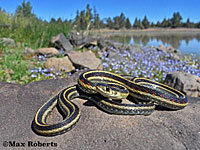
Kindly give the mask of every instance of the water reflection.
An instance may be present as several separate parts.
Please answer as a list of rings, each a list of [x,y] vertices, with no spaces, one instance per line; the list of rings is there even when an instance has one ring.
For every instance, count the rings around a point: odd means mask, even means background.
[[[200,56],[200,33],[195,33],[197,34],[191,33],[192,34],[186,33],[188,34],[176,33],[170,34],[166,33],[160,34],[154,33],[150,33],[152,34],[142,34],[124,35],[120,35],[110,36],[110,40],[111,39],[115,41],[122,42],[126,44],[138,44],[144,46],[150,45],[153,46],[158,46],[161,44],[165,45],[166,46],[171,46],[179,50],[184,53],[192,53]]]

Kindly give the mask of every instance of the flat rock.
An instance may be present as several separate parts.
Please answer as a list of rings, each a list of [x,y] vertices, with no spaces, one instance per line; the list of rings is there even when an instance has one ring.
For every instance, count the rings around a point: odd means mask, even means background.
[[[76,69],[74,67],[73,65],[69,59],[68,56],[66,56],[62,58],[53,58],[55,57],[50,58],[45,62],[44,67],[50,69],[48,68],[53,68],[55,70],[61,71],[70,72]]]
[[[71,76],[70,78],[33,82],[26,85],[11,84],[4,82],[0,82],[0,99],[1,103],[0,108],[1,111],[0,116],[0,141],[1,139],[0,149],[8,149],[8,147],[3,147],[3,141],[14,142],[22,142],[26,144],[24,149],[44,149],[44,146],[37,146],[37,143],[53,143],[47,147],[53,149],[66,149],[70,150],[79,149],[83,150],[94,149],[125,149],[144,150],[148,149],[173,150],[196,150],[200,148],[200,98],[193,98],[189,97],[189,105],[183,109],[178,111],[160,110],[156,110],[151,116],[140,116],[114,115],[108,114],[100,110],[91,103],[86,100],[78,99],[79,98],[72,100],[80,107],[81,113],[81,117],[79,121],[73,129],[66,133],[55,137],[45,137],[39,136],[32,131],[31,124],[35,114],[40,107],[50,98],[63,88],[63,87],[73,85],[77,83],[77,77]],[[46,120],[51,123],[55,122],[61,119],[61,117],[56,108]],[[27,146],[29,141],[36,143],[36,147]],[[11,149],[15,149],[15,147],[11,147]]]
[[[61,49],[62,49],[67,53],[73,50],[73,46],[71,44],[68,39],[66,39],[65,35],[62,33],[61,33],[57,35],[53,37],[52,36],[51,43],[51,44],[55,46],[56,48]]]
[[[168,73],[164,82],[166,84],[178,90],[183,92],[188,96],[196,97],[200,97],[200,78],[194,75],[184,72],[181,72],[177,71],[176,72],[172,72]]]
[[[49,57],[55,56],[59,55],[59,51],[55,48],[51,47],[49,48],[39,48],[36,53],[42,55]]]
[[[98,59],[92,51],[88,51],[82,52],[73,51],[73,52],[68,53],[69,58],[74,65],[75,66],[79,68],[79,67],[82,68],[97,69],[103,69],[103,67],[100,59]]]

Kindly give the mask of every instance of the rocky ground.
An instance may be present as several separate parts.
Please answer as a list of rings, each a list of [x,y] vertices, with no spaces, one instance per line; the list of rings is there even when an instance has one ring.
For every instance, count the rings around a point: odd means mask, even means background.
[[[31,78],[36,78],[42,76],[48,77],[55,80],[46,80],[34,82],[25,85],[11,84],[4,82],[0,82],[0,99],[1,103],[0,108],[0,128],[1,142],[0,149],[7,149],[10,145],[10,149],[14,149],[13,145],[17,146],[17,143],[25,143],[25,149],[44,149],[45,146],[52,149],[136,149],[134,150],[159,149],[166,150],[171,149],[177,150],[200,149],[200,78],[200,64],[195,60],[188,60],[179,54],[177,50],[171,47],[140,47],[132,45],[126,45],[97,37],[86,36],[76,33],[71,33],[67,40],[62,33],[52,38],[51,47],[34,50],[27,47],[23,55],[35,61],[39,64],[44,62],[44,68],[38,67],[34,67],[30,68]],[[157,109],[151,116],[132,116],[114,115],[108,114],[98,109],[91,102],[80,99],[73,100],[81,108],[81,116],[80,120],[72,130],[65,134],[54,137],[42,137],[35,134],[31,128],[31,123],[38,108],[51,97],[64,87],[76,84],[79,73],[86,69],[102,69],[122,74],[128,74],[133,76],[146,77],[169,85],[185,93],[189,96],[189,104],[186,108],[176,111],[163,110]],[[53,123],[62,119],[56,108],[48,118],[47,122]],[[68,76],[63,79],[63,72]],[[78,48],[78,51],[73,50]]]
[[[166,47],[162,45],[158,47],[142,47],[135,45],[125,45],[125,44],[104,39],[104,38],[96,36],[86,36],[82,34],[71,32],[67,40],[63,34],[59,34],[51,39],[51,48],[41,48],[37,50],[26,49],[25,55],[33,55],[33,59],[38,61],[39,64],[44,63],[44,68],[39,67],[35,67],[30,69],[32,81],[42,76],[52,78],[58,78],[63,77],[63,73],[70,76],[75,72],[85,69],[101,69],[114,72],[120,74],[126,74],[131,75],[135,77],[143,77],[158,81],[159,82],[163,82],[191,96],[196,97],[200,97],[200,66],[199,59],[194,58],[190,58],[180,54],[178,50],[172,47]],[[187,78],[188,76],[193,82],[188,81]],[[174,74],[176,75],[169,76],[166,78],[168,74]]]
[[[114,115],[108,114],[98,109],[90,101],[79,99],[75,99],[74,102],[81,108],[81,118],[74,128],[70,131],[62,135],[53,137],[42,137],[35,134],[31,128],[31,123],[38,108],[51,97],[64,87],[75,84],[79,74],[76,73],[69,77],[64,79],[45,80],[43,81],[33,82],[26,85],[12,84],[4,82],[0,82],[0,94],[1,100],[0,111],[1,109],[0,118],[0,142],[1,140],[0,149],[27,149],[44,149],[45,146],[51,149],[112,149],[127,149],[144,150],[148,149],[173,150],[196,150],[200,149],[200,98],[195,98],[189,97],[189,105],[184,108],[184,109],[176,111],[162,110],[156,110],[151,116],[132,116]],[[55,109],[49,117],[47,121],[51,123],[61,120],[61,117],[56,109]],[[25,143],[25,147],[12,147],[13,141],[17,143]],[[11,143],[6,148],[6,141]],[[46,143],[50,143],[48,147]]]

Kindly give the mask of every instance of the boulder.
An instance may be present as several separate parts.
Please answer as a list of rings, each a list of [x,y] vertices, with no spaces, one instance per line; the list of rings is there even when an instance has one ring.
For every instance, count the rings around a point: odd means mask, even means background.
[[[74,51],[69,53],[68,54],[69,58],[74,65],[75,67],[80,68],[98,69],[103,69],[103,67],[100,59],[98,59],[92,51],[80,52]]]
[[[0,38],[0,44],[2,44],[4,46],[15,47],[15,41],[13,39],[9,38]]]
[[[81,116],[79,122],[77,122],[73,129],[64,134],[53,137],[45,137],[39,136],[32,131],[31,126],[32,121],[37,111],[46,101],[65,87],[76,84],[78,79],[73,76],[64,79],[46,80],[31,83],[24,85],[5,83],[7,82],[0,82],[0,111],[1,109],[0,118],[0,142],[1,140],[0,149],[35,149],[39,150],[48,149],[66,149],[70,150],[79,149],[83,150],[94,149],[124,149],[144,150],[148,149],[153,150],[198,150],[200,146],[200,123],[200,98],[193,98],[189,97],[189,105],[184,108],[184,109],[176,111],[162,110],[157,110],[150,116],[115,115],[109,114],[101,110],[89,101],[77,98],[72,101],[77,104],[81,111]],[[47,119],[47,122],[51,123],[55,123],[62,120],[62,117],[56,107]],[[7,147],[3,147],[3,143],[12,141],[25,143],[25,148]],[[33,142],[35,146],[29,146],[27,142]]]
[[[177,71],[176,72],[172,72],[168,73],[164,82],[166,84],[178,90],[183,92],[184,93],[188,96],[196,97],[200,97],[200,78],[194,75],[184,72],[181,72]]]
[[[59,55],[59,51],[55,48],[52,47],[48,48],[39,48],[36,53],[39,55],[43,55],[47,57],[50,57]]]
[[[160,46],[156,48],[158,51],[163,51],[173,53],[177,53],[178,51],[178,50],[170,46],[166,47],[162,44]]]
[[[120,42],[112,41],[110,39],[109,44],[109,45],[113,47],[115,49],[120,49],[124,47],[124,44]]]
[[[105,40],[104,38],[100,37],[98,40],[98,45],[100,49],[105,49],[110,46],[109,40]]]
[[[76,69],[74,67],[73,65],[69,59],[68,56],[66,56],[62,58],[50,58],[45,62],[44,67],[50,69],[48,68],[53,68],[55,70],[61,71],[70,72]]]
[[[172,58],[176,59],[180,59],[180,56],[176,53],[178,53],[178,50],[170,46],[166,47],[162,44],[158,47],[156,47],[157,52],[158,51],[162,51],[166,53],[169,53],[170,54]]]
[[[73,45],[79,48],[81,48],[86,47],[86,48],[91,46],[92,45],[96,46],[97,44],[97,38],[92,36],[86,36],[82,34],[81,34],[78,32],[74,33],[76,32],[71,32],[69,35],[69,39],[72,44]]]
[[[95,45],[89,45],[91,46],[87,47],[87,49],[93,51],[93,52],[97,52],[101,51],[99,47]]]
[[[105,39],[101,37],[101,38],[98,39],[98,45],[101,50],[108,50],[112,49],[114,51],[119,50],[123,50],[121,51],[125,50],[129,50],[131,52],[139,52],[143,51],[140,49],[142,48],[136,45],[126,44],[120,43],[122,42],[117,42],[110,40]]]
[[[105,39],[103,38],[99,38],[98,41],[98,46],[102,49],[106,47],[107,49],[112,48],[114,51],[114,49],[118,49],[119,50],[123,48],[125,49],[127,49],[123,47],[126,46],[122,43],[110,40]]]
[[[57,48],[58,49],[62,49],[67,53],[73,50],[73,47],[69,41],[69,39],[68,41],[63,33],[61,33],[55,36],[51,39],[51,44]]]

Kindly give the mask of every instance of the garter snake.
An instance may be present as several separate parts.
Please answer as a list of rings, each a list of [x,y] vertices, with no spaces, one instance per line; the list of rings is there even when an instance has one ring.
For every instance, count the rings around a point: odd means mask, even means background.
[[[103,110],[109,113],[114,114],[142,115],[150,115],[154,110],[156,104],[164,106],[173,109],[179,109],[183,108],[188,104],[186,96],[180,92],[172,88],[165,85],[148,79],[142,78],[136,78],[128,79],[124,77],[110,72],[95,70],[85,72],[80,75],[78,80],[78,84],[70,87],[64,88],[53,97],[48,100],[44,105],[40,107],[35,116],[32,123],[32,127],[35,132],[40,135],[48,136],[52,136],[61,134],[66,132],[73,128],[73,127],[80,118],[80,111],[78,106],[70,100],[78,97],[83,98],[90,100]],[[46,120],[49,114],[57,105],[64,115],[64,120],[56,124],[47,124]],[[140,99],[148,101],[135,104],[123,104],[116,101],[109,100],[110,98],[117,99],[125,98],[127,96],[127,88],[129,93],[133,97]],[[112,97],[109,97],[109,92]],[[98,92],[102,94],[101,96]]]
[[[97,93],[98,89],[97,90],[98,84],[97,84],[91,81],[95,80],[105,82],[110,82],[120,84],[127,88],[129,91],[130,95],[136,98],[144,100],[151,101],[155,104],[163,106],[172,109],[181,109],[185,107],[188,104],[187,97],[181,92],[164,84],[148,79],[144,78],[137,78],[127,79],[127,78],[117,74],[105,71],[95,70],[97,71],[88,71],[80,75],[78,82],[79,87],[88,93]],[[114,93],[112,88],[109,89],[111,94]],[[101,90],[106,90],[106,88],[109,88],[109,86],[105,86],[107,87]],[[118,94],[115,95],[118,96]]]

